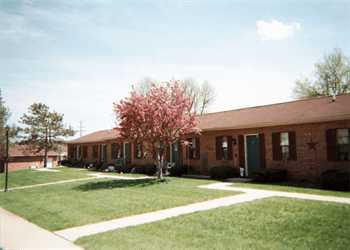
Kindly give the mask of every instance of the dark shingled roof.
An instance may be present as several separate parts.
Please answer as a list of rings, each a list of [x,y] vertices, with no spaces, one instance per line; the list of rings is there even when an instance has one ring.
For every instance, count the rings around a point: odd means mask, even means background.
[[[233,110],[213,113],[209,113],[200,117],[198,127],[203,131],[216,130],[233,129],[252,128],[273,126],[322,122],[341,120],[346,120],[350,119],[350,95],[339,95],[334,102],[333,102],[331,97],[320,97],[305,99],[282,103]]]
[[[116,139],[119,137],[119,133],[118,129],[109,129],[107,130],[102,130],[94,132],[73,140],[67,142],[68,144],[85,143],[99,142],[103,141],[107,141],[111,140]]]
[[[198,117],[198,128],[202,131],[210,131],[230,129],[236,129],[253,128],[274,126],[298,124],[324,122],[340,120],[350,120],[350,95],[339,95],[333,103],[332,97],[318,97],[261,106],[211,113],[206,114]],[[86,143],[106,141],[110,140],[117,139],[120,132],[116,129],[98,131],[68,142],[69,143]]]

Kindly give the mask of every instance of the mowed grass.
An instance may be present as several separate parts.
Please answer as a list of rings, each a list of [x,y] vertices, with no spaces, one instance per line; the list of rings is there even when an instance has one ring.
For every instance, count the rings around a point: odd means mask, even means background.
[[[8,186],[9,188],[47,183],[75,179],[86,178],[93,177],[87,174],[102,173],[95,171],[79,168],[74,168],[60,167],[58,168],[54,168],[54,170],[58,170],[58,172],[37,171],[37,170],[28,169],[9,172],[8,177]],[[136,174],[128,174],[108,173],[104,172],[102,174],[112,175],[137,177],[141,177],[144,175]],[[4,189],[5,178],[5,174],[0,172],[0,190]]]
[[[137,249],[270,249],[349,249],[350,243],[350,206],[340,204],[298,200],[283,198],[270,198],[249,203],[211,210],[183,216],[149,224],[104,233],[81,238],[76,243],[88,250]]]
[[[54,168],[60,172],[53,172],[39,171],[30,169],[14,171],[13,172],[9,172],[8,177],[8,188],[23,186],[39,184],[64,180],[74,179],[81,178],[88,178],[87,174],[91,173],[85,169],[81,169],[71,168],[61,167],[63,168]],[[1,172],[0,177],[0,186],[1,190],[4,186],[5,180],[5,174]]]
[[[134,180],[124,180],[100,179],[53,185],[12,191],[7,193],[0,193],[0,205],[6,209],[13,212],[40,226],[52,231],[92,223],[168,208],[235,194],[234,192],[224,191],[208,190],[199,188],[196,186],[212,183],[212,181],[198,180],[179,178],[167,178],[167,182],[160,182],[154,179]]]
[[[231,185],[234,187],[250,188],[276,191],[291,192],[302,193],[320,195],[336,196],[341,197],[349,197],[350,199],[350,192],[337,191],[326,190],[314,188],[308,188],[292,186],[285,184],[278,184],[252,183],[235,183]]]

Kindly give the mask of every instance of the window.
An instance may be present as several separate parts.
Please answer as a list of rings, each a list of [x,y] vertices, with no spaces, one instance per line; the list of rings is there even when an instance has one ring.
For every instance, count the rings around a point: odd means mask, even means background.
[[[289,133],[287,132],[284,132],[280,133],[280,144],[282,155],[282,159],[284,160],[288,160],[290,157],[290,153],[289,146],[290,148],[289,139]]]
[[[225,135],[222,139],[221,146],[222,155],[222,159],[227,160],[228,158],[228,139]]]
[[[96,159],[98,158],[98,145],[93,145],[93,158]]]
[[[107,160],[107,145],[103,144],[104,145],[100,145],[100,151],[101,149],[100,154],[100,160],[103,162]]]
[[[337,160],[346,161],[348,161],[350,158],[350,140],[349,129],[337,129],[336,132],[336,140],[337,148],[336,146],[337,156]]]
[[[140,159],[143,158],[142,145],[141,143],[137,143],[139,144],[135,144],[135,157],[136,159]]]
[[[122,157],[123,144],[122,143],[118,144],[120,143],[114,143],[110,146],[112,147],[111,152],[111,158],[114,159],[121,159]]]
[[[69,158],[73,159],[75,155],[75,146],[71,145],[69,145],[68,148],[68,152]]]
[[[286,160],[297,160],[296,139],[296,135],[294,131],[289,131],[291,132],[284,132],[272,133],[272,144],[273,156],[273,160],[277,161]]]
[[[216,138],[216,156],[217,160],[231,160],[233,159],[232,150],[232,137],[230,136],[221,136]]]
[[[197,160],[200,159],[200,144],[199,137],[194,137],[196,138],[191,138],[187,139],[189,143],[188,148],[188,158],[191,159]]]
[[[81,146],[79,145],[77,146],[76,147],[76,159],[79,159],[77,160],[81,159]]]

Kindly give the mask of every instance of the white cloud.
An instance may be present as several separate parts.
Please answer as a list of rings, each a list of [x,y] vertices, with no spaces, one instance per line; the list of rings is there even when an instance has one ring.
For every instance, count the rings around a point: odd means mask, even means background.
[[[288,23],[284,23],[276,20],[267,21],[259,20],[256,23],[257,33],[262,40],[281,40],[286,39],[294,35],[295,32],[301,29],[301,24],[297,22]]]

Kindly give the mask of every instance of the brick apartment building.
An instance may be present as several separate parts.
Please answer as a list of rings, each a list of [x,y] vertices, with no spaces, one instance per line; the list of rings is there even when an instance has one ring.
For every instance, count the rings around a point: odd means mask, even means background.
[[[167,160],[174,163],[187,165],[203,174],[207,174],[210,168],[214,166],[228,166],[239,169],[240,167],[245,169],[245,175],[249,176],[253,171],[262,168],[272,168],[287,169],[289,179],[298,180],[316,180],[324,170],[340,168],[350,168],[350,95],[340,95],[334,99],[330,97],[313,98],[288,102],[220,112],[211,113],[198,117],[198,126],[201,131],[200,135],[189,135],[182,139],[190,142],[188,146],[181,142],[170,145],[167,154]],[[68,158],[88,162],[102,162],[113,163],[121,160],[124,164],[137,165],[152,162],[151,157],[145,157],[142,146],[127,142],[123,142],[120,138],[117,129],[98,131],[72,141],[68,142]]]
[[[9,149],[9,161],[8,165],[9,171],[13,171],[17,170],[33,168],[39,168],[43,167],[44,161],[43,163],[43,158],[44,152],[34,152],[29,146],[25,145],[12,145]],[[66,158],[67,153],[66,146],[62,146],[60,151],[54,151],[50,150],[48,153],[48,158],[47,167],[49,168],[57,166],[59,161]],[[0,172],[4,172],[4,159],[0,158]]]

